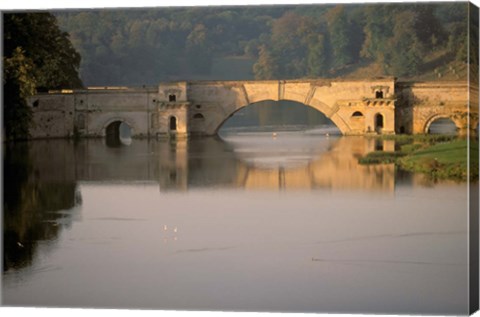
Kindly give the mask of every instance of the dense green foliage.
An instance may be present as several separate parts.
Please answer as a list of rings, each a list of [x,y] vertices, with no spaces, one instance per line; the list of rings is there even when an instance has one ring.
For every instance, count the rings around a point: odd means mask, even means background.
[[[32,95],[37,91],[43,91],[49,89],[82,87],[78,72],[80,61],[80,55],[76,52],[68,38],[68,34],[61,31],[57,24],[56,18],[51,13],[16,13],[3,15],[4,27],[4,42],[3,63],[4,67],[3,80],[4,102],[4,121],[5,135],[7,139],[27,138],[31,115],[30,110],[26,103],[26,98]]]
[[[207,74],[211,71],[214,56],[242,55],[249,41],[257,39],[260,34],[268,33],[269,29],[268,22],[282,10],[274,8],[264,9],[265,16],[258,15],[255,8],[242,9],[230,8],[198,8],[180,8],[146,9],[136,10],[80,11],[56,14],[63,29],[70,33],[72,41],[82,56],[81,74],[84,82],[90,85],[120,84],[127,85],[155,84],[160,80],[177,80],[186,75],[190,78]],[[251,49],[256,48],[255,44],[250,43]]]
[[[232,60],[231,56],[241,56],[252,61],[252,77],[259,79],[282,79],[306,77],[333,77],[347,75],[362,66],[377,64],[381,74],[402,77],[412,77],[427,71],[435,71],[435,76],[442,77],[438,67],[455,61],[465,64],[467,60],[467,27],[468,3],[439,3],[349,5],[317,5],[283,6],[166,8],[130,10],[94,10],[56,13],[62,29],[70,33],[73,44],[82,56],[81,75],[87,85],[131,85],[156,84],[162,80],[201,79],[235,79],[235,76],[225,76],[229,69],[229,65],[222,65],[225,71],[217,72],[216,61],[229,60],[234,64],[240,60]]]

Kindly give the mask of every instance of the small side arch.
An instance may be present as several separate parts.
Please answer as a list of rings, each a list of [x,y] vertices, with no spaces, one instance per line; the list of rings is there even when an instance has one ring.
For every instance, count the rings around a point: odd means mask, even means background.
[[[455,125],[457,129],[457,130],[461,129],[461,125],[451,116],[446,114],[437,114],[439,115],[434,115],[427,119],[424,125],[423,133],[429,134],[431,124],[437,120],[442,119],[448,119],[452,121]]]
[[[131,135],[134,136],[135,134],[136,128],[132,121],[128,119],[121,117],[113,117],[106,120],[98,134],[104,137],[107,136],[107,129],[112,123],[119,122],[119,124],[124,123],[128,125],[130,127],[131,131]]]

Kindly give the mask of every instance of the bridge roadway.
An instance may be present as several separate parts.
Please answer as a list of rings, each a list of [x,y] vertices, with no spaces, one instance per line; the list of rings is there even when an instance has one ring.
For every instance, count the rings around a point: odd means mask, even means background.
[[[265,100],[290,100],[309,106],[325,114],[339,129],[344,135],[387,134],[403,133],[416,134],[428,132],[430,124],[440,118],[449,118],[454,122],[461,134],[466,134],[478,126],[478,86],[469,86],[467,80],[451,82],[399,82],[393,76],[360,80],[340,80],[318,79],[254,81],[197,81],[163,82],[156,87],[131,88],[127,87],[91,87],[86,89],[53,91],[31,97],[29,103],[33,110],[34,124],[30,131],[32,138],[71,137],[75,135],[87,137],[101,137],[118,134],[119,123],[124,122],[130,126],[134,137],[182,136],[195,135],[215,135],[224,122],[243,107]]]

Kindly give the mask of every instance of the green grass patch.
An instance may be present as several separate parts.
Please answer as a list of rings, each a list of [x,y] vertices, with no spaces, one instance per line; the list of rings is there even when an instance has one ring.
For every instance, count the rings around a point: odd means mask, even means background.
[[[471,180],[478,178],[478,163],[475,168],[473,165],[468,176],[468,164],[467,157],[468,144],[466,139],[462,140],[457,140],[445,143],[441,143],[417,150],[397,160],[397,164],[403,169],[410,171],[424,173],[435,179],[452,179],[465,181],[469,176]],[[478,141],[471,140],[471,147],[472,151],[478,151]]]
[[[370,137],[382,140],[394,140],[398,145],[409,144],[415,142],[427,144],[431,145],[442,142],[447,142],[452,141],[458,138],[456,135],[438,134],[417,134],[413,135],[401,134],[394,135],[380,135],[368,136]]]
[[[386,164],[395,163],[397,159],[398,158],[404,156],[405,154],[401,152],[395,151],[396,152],[388,151],[375,151],[369,153],[363,157],[359,158],[359,163],[364,165],[369,164]]]
[[[412,144],[407,144],[401,145],[401,152],[405,153],[403,154],[408,154],[426,147],[426,145],[424,144],[418,143],[414,143]]]
[[[478,140],[471,139],[469,143],[467,139],[459,139],[454,136],[446,135],[417,135],[413,136],[405,135],[390,136],[381,136],[381,139],[395,140],[400,146],[400,150],[392,152],[384,151],[376,151],[369,153],[363,157],[359,158],[359,164],[385,164],[394,163],[403,170],[426,174],[433,179],[451,179],[460,181],[472,180],[478,180],[479,171],[478,164],[478,151],[479,149]],[[468,146],[470,146],[470,171],[468,171]]]

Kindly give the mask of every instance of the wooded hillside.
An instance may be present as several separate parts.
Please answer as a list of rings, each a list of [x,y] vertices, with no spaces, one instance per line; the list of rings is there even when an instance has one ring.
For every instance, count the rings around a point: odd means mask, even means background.
[[[430,79],[454,79],[466,74],[468,3],[430,3],[347,5],[323,5],[228,7],[156,8],[123,10],[99,10],[64,12],[56,12],[61,28],[69,33],[73,44],[82,57],[81,76],[86,85],[153,85],[162,80],[215,79],[282,79],[308,77],[320,77],[393,75],[404,78],[426,76]],[[478,66],[478,52],[474,58]]]

